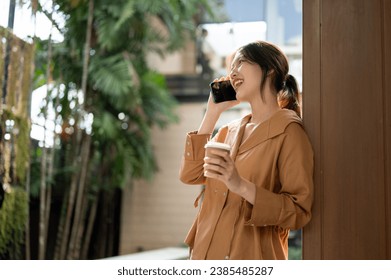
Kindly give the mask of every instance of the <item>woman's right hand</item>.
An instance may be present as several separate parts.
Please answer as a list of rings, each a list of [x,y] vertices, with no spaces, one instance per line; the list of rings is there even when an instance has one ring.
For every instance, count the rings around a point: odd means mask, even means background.
[[[198,131],[199,134],[212,134],[212,133],[219,118],[222,112],[223,112],[236,105],[240,103],[240,101],[236,100],[222,102],[218,103],[214,103],[212,94],[210,91],[210,93],[207,105],[207,109],[199,128]],[[227,80],[230,78],[226,77],[222,77],[219,79],[215,79],[214,82],[219,81]]]

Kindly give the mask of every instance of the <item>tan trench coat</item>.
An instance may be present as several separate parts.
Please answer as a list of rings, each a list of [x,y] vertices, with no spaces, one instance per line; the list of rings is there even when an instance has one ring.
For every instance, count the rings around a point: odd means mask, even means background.
[[[185,151],[180,171],[180,180],[187,184],[205,184],[205,190],[203,200],[198,214],[184,242],[191,248],[191,259],[288,259],[288,239],[289,229],[298,229],[307,224],[311,217],[311,207],[313,199],[313,151],[308,138],[302,126],[302,121],[293,111],[283,109],[274,114],[271,118],[257,127],[248,138],[242,141],[244,129],[250,119],[251,115],[222,127],[213,139],[232,145],[231,156],[234,160],[239,173],[243,177],[256,185],[256,198],[253,206],[241,197],[229,191],[225,185],[217,180],[203,177],[203,160],[205,151],[204,146],[211,136],[207,135],[199,135],[194,132],[189,133],[186,138]]]

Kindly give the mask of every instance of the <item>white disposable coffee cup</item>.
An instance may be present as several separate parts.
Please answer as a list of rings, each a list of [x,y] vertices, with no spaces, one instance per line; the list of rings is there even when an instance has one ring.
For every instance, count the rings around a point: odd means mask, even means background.
[[[206,143],[205,146],[206,149],[210,148],[211,149],[220,149],[228,151],[232,150],[231,149],[231,148],[229,144],[218,142],[210,141]]]
[[[211,158],[222,158],[222,157],[213,153],[213,150],[220,150],[224,151],[229,154],[231,149],[230,145],[224,143],[209,141],[205,146],[205,156]],[[205,169],[204,172],[208,171],[209,172],[219,174],[219,173],[209,169],[210,170]],[[207,168],[206,166],[205,168]]]

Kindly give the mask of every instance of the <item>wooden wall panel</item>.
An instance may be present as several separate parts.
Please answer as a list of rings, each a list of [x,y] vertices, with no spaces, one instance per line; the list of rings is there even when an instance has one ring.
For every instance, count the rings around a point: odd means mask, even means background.
[[[387,259],[391,259],[391,0],[384,0],[382,9],[383,13],[382,17],[383,23],[383,35],[384,45],[383,49],[384,63],[383,82],[384,92],[383,96],[384,102],[384,118],[385,142],[384,140],[385,148],[385,203],[387,207],[386,225],[387,227],[387,242],[386,246],[387,250]]]
[[[303,57],[304,61],[303,96],[304,121],[315,150],[315,197],[313,221],[304,229],[303,250],[303,257],[307,259],[383,259],[390,258],[390,224],[390,141],[390,86],[386,77],[390,77],[390,41],[389,20],[391,13],[389,0],[346,0],[342,1],[330,0],[304,0],[304,38]]]
[[[322,230],[322,200],[323,186],[321,178],[322,174],[321,160],[322,156],[321,151],[321,124],[320,126],[321,117],[320,72],[320,56],[321,52],[320,45],[320,0],[315,0],[306,2],[303,8],[303,67],[304,71],[302,80],[306,82],[303,85],[303,120],[308,134],[311,140],[316,157],[314,158],[316,167],[314,177],[316,190],[314,194],[316,203],[314,205],[312,211],[312,220],[303,231],[303,251],[302,255],[303,259],[322,259],[323,245]],[[312,248],[318,248],[318,250],[312,250]]]
[[[328,229],[324,236],[325,248],[325,258],[355,258],[364,255],[371,259],[384,253],[377,250],[385,250],[375,244],[381,240],[385,240],[384,217],[384,192],[383,153],[382,121],[381,40],[380,10],[379,1],[351,0],[344,1],[322,1],[322,78],[322,126],[325,152],[324,157],[324,185],[328,188],[324,195],[324,203],[327,207],[324,214],[324,227]],[[380,234],[375,239],[374,232]],[[352,249],[357,253],[351,254]]]

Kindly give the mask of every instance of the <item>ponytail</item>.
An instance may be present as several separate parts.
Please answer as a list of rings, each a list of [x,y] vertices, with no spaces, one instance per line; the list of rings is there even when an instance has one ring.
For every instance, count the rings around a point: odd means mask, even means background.
[[[299,99],[299,94],[297,82],[295,78],[292,75],[288,74],[284,83],[283,86],[282,92],[279,93],[278,97],[279,103],[281,108],[285,109],[289,109],[295,111],[299,117],[301,117],[301,113]]]

